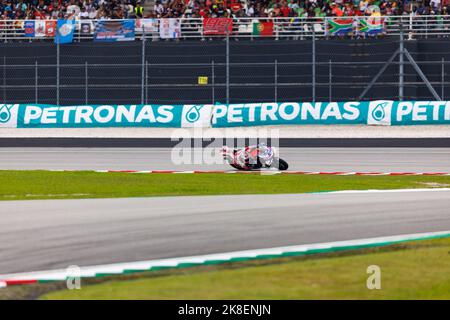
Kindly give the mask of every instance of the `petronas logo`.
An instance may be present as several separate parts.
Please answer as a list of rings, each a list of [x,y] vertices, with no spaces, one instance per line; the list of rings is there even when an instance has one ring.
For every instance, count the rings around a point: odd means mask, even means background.
[[[11,117],[10,106],[2,104],[0,104],[0,123],[5,123],[9,121]]]
[[[189,123],[193,123],[199,120],[200,116],[200,111],[203,106],[193,106],[186,114],[186,119]]]
[[[388,103],[384,102],[386,103],[381,103],[379,104],[373,109],[372,114],[373,119],[377,120],[375,121],[380,121],[384,119],[386,115],[385,108],[386,107]]]

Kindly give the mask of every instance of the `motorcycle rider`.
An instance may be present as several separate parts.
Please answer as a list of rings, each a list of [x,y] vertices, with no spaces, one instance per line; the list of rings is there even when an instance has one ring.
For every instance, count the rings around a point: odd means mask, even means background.
[[[241,167],[246,170],[263,168],[263,166],[267,167],[271,166],[273,161],[274,153],[273,149],[264,143],[260,143],[254,146],[247,146],[242,149],[231,149],[226,146],[225,145],[222,149],[224,159],[230,164],[232,165],[234,164]]]

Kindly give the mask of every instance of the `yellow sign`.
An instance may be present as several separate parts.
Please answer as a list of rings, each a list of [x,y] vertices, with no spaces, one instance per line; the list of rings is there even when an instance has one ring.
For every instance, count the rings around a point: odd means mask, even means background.
[[[204,76],[199,76],[198,79],[198,84],[201,85],[207,85],[208,83],[208,77]]]

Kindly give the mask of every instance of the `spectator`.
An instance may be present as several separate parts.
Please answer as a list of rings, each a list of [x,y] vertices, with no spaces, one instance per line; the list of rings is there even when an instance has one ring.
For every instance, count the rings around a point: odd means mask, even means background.
[[[89,14],[86,9],[86,7],[82,7],[80,12],[79,15],[79,19],[89,19]]]
[[[437,17],[448,13],[450,8],[449,1],[433,0],[299,0],[157,0],[150,12],[145,12],[141,1],[131,0],[0,0],[0,19],[48,19],[65,18],[86,19],[111,19],[152,17],[157,18],[180,17],[313,17],[321,18],[327,16],[354,16],[378,14],[383,15],[400,15],[411,14],[415,16],[424,15],[432,15]]]
[[[144,13],[144,10],[142,6],[141,5],[140,1],[139,0],[136,4],[136,7],[134,9],[135,16],[138,18],[142,18]]]

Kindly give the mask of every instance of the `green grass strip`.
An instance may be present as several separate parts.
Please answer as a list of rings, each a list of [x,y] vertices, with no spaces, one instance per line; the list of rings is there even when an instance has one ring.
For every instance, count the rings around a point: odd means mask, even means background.
[[[0,171],[0,200],[68,199],[93,198],[140,197],[163,196],[206,195],[247,194],[271,194],[316,192],[325,191],[381,189],[394,189],[440,187],[450,187],[450,176],[360,176],[304,175],[214,174],[141,174],[82,172],[19,171]]]

